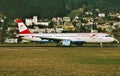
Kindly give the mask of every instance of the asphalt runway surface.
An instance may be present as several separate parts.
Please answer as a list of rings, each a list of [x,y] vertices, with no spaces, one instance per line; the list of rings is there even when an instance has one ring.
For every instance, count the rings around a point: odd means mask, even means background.
[[[44,48],[57,48],[55,47],[60,48],[120,48],[120,46],[102,46],[104,47],[96,46],[0,46],[0,48],[12,48],[10,49],[19,48],[39,48],[37,49]]]
[[[55,48],[53,47],[62,48],[120,48],[120,44],[114,44],[110,43],[112,44],[103,44],[103,47],[100,46],[100,44],[85,44],[82,46],[78,46],[74,45],[70,46],[57,46],[54,44],[55,45],[49,44],[51,45],[46,45],[42,44],[44,45],[38,44],[33,44],[35,45],[31,44],[30,45],[28,44],[6,44],[8,45],[4,44],[6,45],[2,44],[1,43],[0,48]]]

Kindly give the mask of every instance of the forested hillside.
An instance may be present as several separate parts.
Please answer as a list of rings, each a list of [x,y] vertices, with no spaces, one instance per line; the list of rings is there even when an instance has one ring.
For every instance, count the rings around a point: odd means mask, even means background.
[[[117,11],[120,10],[120,0],[87,0],[88,6],[88,7],[92,8],[96,8],[94,7],[99,8],[105,10],[112,10],[110,11],[115,10]]]
[[[110,9],[111,10],[119,10],[120,8],[120,0],[1,0],[0,3],[0,12],[2,12],[8,16],[15,18],[16,17],[33,17],[31,16],[36,15],[42,18],[49,18],[55,16],[64,16],[68,14],[71,10],[76,9],[77,9],[84,6],[84,5],[89,9],[98,8],[106,10]]]

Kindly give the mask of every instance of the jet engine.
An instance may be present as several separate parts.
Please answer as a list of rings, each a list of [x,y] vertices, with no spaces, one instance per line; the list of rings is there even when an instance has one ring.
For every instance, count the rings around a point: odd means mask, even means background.
[[[71,41],[69,40],[63,40],[62,43],[63,46],[70,46],[71,45]]]

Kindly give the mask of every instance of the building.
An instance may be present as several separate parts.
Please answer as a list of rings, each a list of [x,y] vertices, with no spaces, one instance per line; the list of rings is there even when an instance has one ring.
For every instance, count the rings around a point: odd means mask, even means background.
[[[25,19],[25,23],[28,27],[29,26],[34,24],[35,25],[48,26],[49,26],[50,21],[49,23],[49,21],[45,22],[38,22],[38,17],[37,16],[33,16],[33,19]]]
[[[105,17],[105,13],[99,13],[98,16],[104,18]]]

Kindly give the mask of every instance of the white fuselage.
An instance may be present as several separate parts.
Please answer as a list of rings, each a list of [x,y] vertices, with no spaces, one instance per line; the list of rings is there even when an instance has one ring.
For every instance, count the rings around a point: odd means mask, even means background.
[[[100,43],[100,42],[104,43],[113,42],[114,40],[115,39],[108,34],[102,33],[41,33],[39,34],[19,34],[19,36],[33,36],[38,38],[38,37],[42,39],[42,38],[46,39],[50,40],[48,39],[59,40],[70,40],[72,42],[78,42],[76,41],[80,42],[93,43]]]

